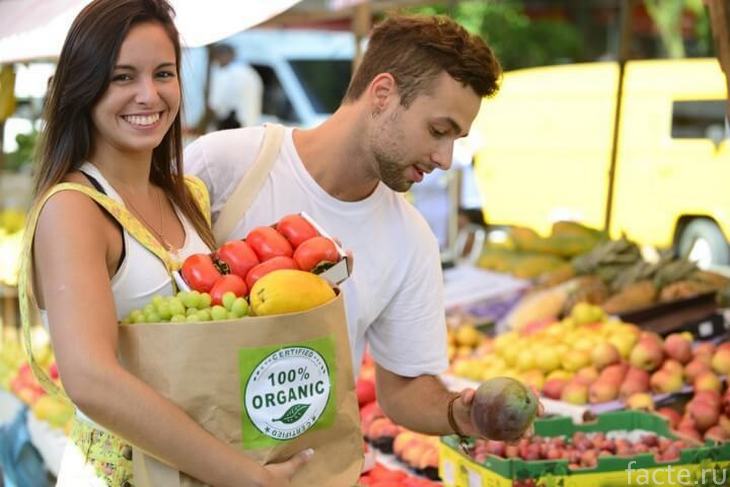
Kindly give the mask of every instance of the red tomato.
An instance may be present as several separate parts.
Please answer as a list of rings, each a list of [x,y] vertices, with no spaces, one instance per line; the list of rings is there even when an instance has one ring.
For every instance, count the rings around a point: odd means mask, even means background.
[[[261,261],[263,262],[274,257],[282,256],[291,257],[293,253],[292,247],[285,237],[271,227],[262,226],[254,229],[246,236],[246,241],[254,251]]]
[[[245,278],[249,270],[260,262],[256,254],[247,243],[241,240],[233,240],[223,244],[217,251],[217,255],[220,260],[228,265],[231,274],[234,274],[242,278]]]
[[[213,285],[223,276],[218,270],[209,254],[193,254],[184,261],[181,271],[182,276],[187,284],[194,290],[201,292],[209,292]]]
[[[336,263],[340,258],[339,254],[334,243],[329,239],[321,236],[317,236],[307,240],[298,247],[294,253],[293,258],[301,270],[310,271],[316,266],[322,262],[327,262]]]
[[[280,232],[290,243],[295,249],[303,242],[313,237],[318,236],[318,232],[305,218],[298,214],[291,214],[280,219],[276,226],[276,230]]]
[[[221,277],[215,284],[210,291],[210,297],[211,295],[213,305],[222,305],[222,296],[227,292],[233,292],[238,297],[246,296],[248,292],[247,286],[243,279],[237,275],[233,274],[229,274]]]
[[[284,256],[278,256],[270,259],[257,265],[250,270],[246,277],[246,283],[248,286],[249,290],[253,288],[254,283],[259,279],[270,272],[281,269],[299,269],[296,263],[292,258]]]

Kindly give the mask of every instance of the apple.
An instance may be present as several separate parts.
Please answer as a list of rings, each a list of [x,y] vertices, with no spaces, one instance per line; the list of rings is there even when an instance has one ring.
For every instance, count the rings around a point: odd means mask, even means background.
[[[631,365],[620,387],[619,393],[621,398],[626,398],[635,393],[648,391],[650,386],[650,377],[648,372],[642,369],[632,366]]]
[[[686,365],[684,369],[684,373],[689,383],[693,383],[696,378],[700,373],[711,370],[710,364],[706,362],[706,361],[699,357],[695,357]]]
[[[356,382],[356,394],[358,399],[358,403],[360,407],[361,407],[376,400],[376,387],[374,381],[360,378],[358,378]]]
[[[717,375],[710,371],[706,371],[700,373],[695,379],[693,383],[694,388],[696,392],[707,390],[713,390],[719,393],[722,387],[722,384]]]
[[[714,371],[721,375],[725,375],[730,374],[730,347],[724,347],[720,346],[712,357],[711,364]]]
[[[671,408],[667,407],[662,407],[655,412],[664,417],[668,422],[671,429],[673,429],[677,427],[681,419],[681,415],[675,410]]]
[[[673,333],[666,337],[664,344],[664,350],[666,355],[682,364],[688,363],[692,358],[692,342],[685,335],[678,333]]]
[[[617,348],[612,344],[608,342],[601,342],[591,351],[591,356],[593,364],[597,369],[601,370],[607,366],[621,361],[621,356]]]
[[[672,393],[681,390],[684,385],[681,374],[673,373],[670,370],[662,369],[651,375],[650,384],[653,390],[658,393]]]
[[[720,425],[716,425],[711,427],[705,431],[703,438],[706,440],[713,440],[719,442],[724,442],[730,438],[727,433]]]
[[[589,385],[599,378],[599,370],[594,366],[588,366],[582,368],[577,371],[574,377],[574,379],[584,384]]]
[[[651,395],[647,393],[634,393],[626,399],[626,404],[629,409],[636,410],[645,410],[654,411],[654,403],[653,399]]]
[[[600,379],[589,386],[589,399],[592,404],[612,401],[618,397],[619,387],[618,383],[605,379]]]
[[[630,363],[636,367],[641,368],[650,372],[656,370],[663,361],[664,357],[663,347],[651,338],[641,338],[631,352],[629,358]]]
[[[561,396],[562,392],[568,381],[568,380],[557,378],[547,380],[543,386],[542,390],[542,394],[546,397],[550,399],[559,400]]]
[[[613,364],[606,367],[602,370],[599,376],[599,379],[607,380],[616,383],[618,386],[623,381],[630,367],[628,363],[624,362]]]
[[[578,405],[586,404],[588,401],[588,386],[577,381],[573,380],[564,387],[560,397],[562,401]]]
[[[702,432],[705,431],[712,426],[718,423],[719,417],[718,411],[713,405],[708,402],[702,401],[692,401],[686,405],[686,414],[694,423],[698,431]]]

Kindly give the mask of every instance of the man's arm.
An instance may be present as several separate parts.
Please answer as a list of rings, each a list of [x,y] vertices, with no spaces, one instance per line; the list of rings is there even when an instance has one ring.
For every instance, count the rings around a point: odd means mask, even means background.
[[[438,378],[432,375],[423,375],[413,378],[400,376],[376,364],[376,380],[378,401],[385,414],[396,423],[409,429],[420,433],[438,435],[454,434],[448,420],[448,402],[454,397],[455,393],[449,392]],[[455,401],[453,409],[454,419],[462,433],[472,436],[480,436],[470,420],[470,409],[474,394],[474,389],[466,389],[461,392],[461,397]]]

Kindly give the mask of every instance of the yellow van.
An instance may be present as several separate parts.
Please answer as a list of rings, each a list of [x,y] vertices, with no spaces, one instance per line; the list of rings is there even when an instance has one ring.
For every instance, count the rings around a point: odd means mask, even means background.
[[[625,66],[614,175],[610,172],[619,75],[618,64],[610,62],[532,68],[506,73],[499,95],[485,101],[472,129],[484,140],[475,157],[475,171],[486,223],[497,225],[523,225],[547,234],[553,221],[574,220],[598,228],[605,228],[611,176],[615,185],[608,232],[613,238],[624,234],[641,244],[675,248],[704,264],[730,264],[730,148],[725,136],[726,87],[724,77],[716,59],[631,61]]]

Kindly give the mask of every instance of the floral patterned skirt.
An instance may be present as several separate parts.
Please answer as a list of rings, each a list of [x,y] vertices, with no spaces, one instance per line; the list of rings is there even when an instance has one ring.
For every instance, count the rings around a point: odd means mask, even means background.
[[[87,421],[75,417],[70,435],[71,441],[65,449],[58,478],[57,487],[133,487],[132,452],[132,447],[117,436],[95,427]]]

